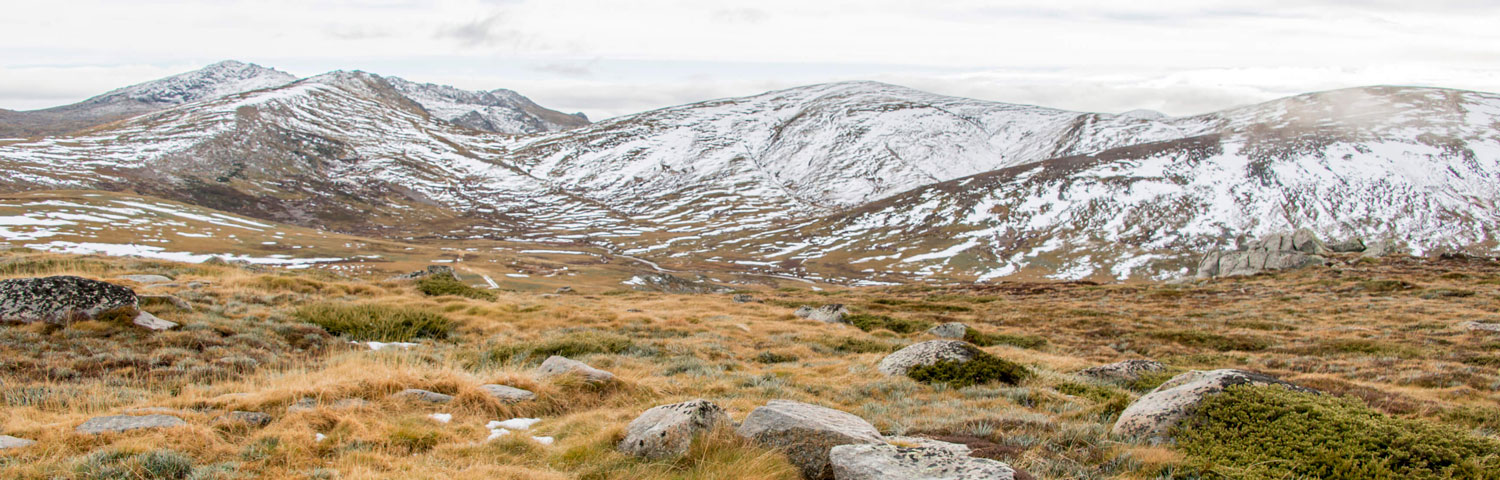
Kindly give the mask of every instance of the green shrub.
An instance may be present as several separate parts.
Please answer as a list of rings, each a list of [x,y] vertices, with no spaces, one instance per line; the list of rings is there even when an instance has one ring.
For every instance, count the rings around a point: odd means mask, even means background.
[[[1216,474],[1230,478],[1293,478],[1366,479],[1377,478],[1432,479],[1449,478],[1500,479],[1500,442],[1471,435],[1445,425],[1386,416],[1354,401],[1331,396],[1296,392],[1276,386],[1236,386],[1205,400],[1195,417],[1172,431],[1180,449],[1193,461],[1204,465]]]
[[[907,375],[917,381],[930,384],[943,383],[953,388],[959,388],[996,382],[1015,384],[1030,376],[1031,372],[1022,365],[996,357],[980,350],[976,347],[968,346],[973,357],[967,361],[942,360],[932,364],[915,366],[908,370]]]
[[[1096,403],[1096,408],[1102,415],[1111,416],[1119,415],[1131,402],[1130,396],[1116,389],[1097,385],[1067,382],[1056,386],[1055,390],[1061,393],[1091,400]]]
[[[848,322],[866,332],[878,329],[885,329],[900,334],[906,334],[925,330],[931,327],[930,323],[924,321],[895,318],[882,315],[860,314],[855,314],[845,317]]]
[[[407,423],[394,428],[387,436],[389,444],[403,453],[410,454],[417,454],[426,452],[437,446],[442,438],[442,434],[429,425],[413,423]]]
[[[416,283],[417,289],[422,293],[429,296],[437,296],[450,295],[476,299],[493,301],[497,296],[492,292],[476,288],[462,282],[450,276],[442,275],[427,275],[419,279]]]
[[[1010,345],[1022,348],[1033,349],[1041,348],[1048,343],[1046,339],[1038,336],[999,334],[984,333],[972,328],[968,328],[965,333],[964,340],[979,346]]]
[[[351,340],[390,342],[405,342],[420,338],[446,339],[453,329],[453,323],[448,318],[421,308],[372,304],[321,303],[298,308],[293,314],[298,320],[318,325],[329,332]]]
[[[194,460],[186,455],[170,450],[154,450],[142,453],[134,453],[118,450],[110,450],[96,452],[86,456],[76,464],[75,470],[82,478],[90,480],[172,480],[185,479],[193,472]]]
[[[843,337],[820,337],[815,340],[818,345],[813,348],[824,347],[820,353],[825,353],[829,350],[842,353],[889,353],[901,348],[902,344],[896,342],[871,338]]]

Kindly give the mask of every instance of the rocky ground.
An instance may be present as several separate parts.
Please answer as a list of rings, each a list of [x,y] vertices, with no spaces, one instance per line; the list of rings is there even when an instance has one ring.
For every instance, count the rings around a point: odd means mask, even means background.
[[[410,276],[269,270],[212,262],[201,264],[17,252],[0,253],[0,376],[0,478],[517,478],[1481,478],[1500,475],[1500,262],[1465,257],[1423,258],[1328,252],[1323,266],[1171,283],[1017,283],[820,290],[792,288],[674,294],[585,288],[540,292],[474,288],[484,282],[436,271]],[[96,303],[78,291],[111,291]],[[132,296],[92,280],[130,288]]]

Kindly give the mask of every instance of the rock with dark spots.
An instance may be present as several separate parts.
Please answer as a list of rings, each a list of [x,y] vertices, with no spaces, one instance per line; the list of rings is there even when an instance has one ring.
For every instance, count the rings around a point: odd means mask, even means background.
[[[261,412],[241,411],[232,411],[216,419],[215,423],[224,424],[245,424],[256,427],[263,427],[271,423],[273,419],[270,415]]]
[[[393,280],[409,280],[418,279],[429,276],[433,276],[450,278],[454,280],[459,280],[458,276],[452,267],[447,265],[429,265],[426,269],[392,277]]]
[[[0,321],[27,323],[42,322],[58,324],[65,324],[73,321],[94,319],[102,313],[126,309],[132,316],[138,308],[138,299],[131,289],[123,286],[74,276],[54,276],[50,277],[12,279],[0,281]]]
[[[612,381],[615,377],[612,373],[592,367],[582,362],[555,355],[545,360],[536,370],[537,378],[549,378],[557,376],[570,374],[579,376],[589,383],[606,383]]]
[[[1147,374],[1165,371],[1167,366],[1159,362],[1152,360],[1133,359],[1114,363],[1092,367],[1078,372],[1081,375],[1103,380],[1121,382],[1131,382],[1139,379]]]
[[[143,274],[132,274],[130,275],[120,275],[120,279],[126,280],[146,285],[159,284],[171,282],[174,280],[163,275]]]
[[[936,480],[1015,480],[1016,472],[1006,464],[995,460],[970,457],[968,447],[929,440],[913,444],[893,439],[892,444],[860,444],[835,446],[830,451],[830,459],[833,469],[833,477],[837,480],[906,480],[913,479]]]
[[[882,374],[894,376],[904,375],[912,368],[918,366],[932,365],[940,361],[951,361],[966,362],[977,356],[977,348],[972,345],[962,341],[952,340],[932,340],[911,345],[888,355],[878,364],[878,369]]]
[[[89,419],[74,429],[79,433],[88,434],[116,433],[144,429],[170,428],[188,425],[185,421],[175,416],[160,414],[152,415],[134,416],[126,415],[99,417]]]
[[[754,297],[748,294],[735,294],[732,299],[735,303],[750,303],[755,301]]]
[[[441,404],[451,402],[454,398],[453,396],[435,392],[419,389],[406,389],[393,395],[393,397],[404,400],[408,400],[429,403]]]
[[[935,326],[928,330],[927,333],[941,338],[952,339],[962,339],[966,336],[968,329],[967,325],[960,322],[950,322]]]
[[[787,454],[792,463],[801,470],[805,478],[813,480],[833,479],[833,469],[829,459],[830,450],[839,445],[862,444],[885,444],[884,439],[876,429],[863,419],[848,413],[820,406],[786,400],[774,400],[752,411],[737,430],[737,434],[767,447],[777,449]]]
[[[686,453],[695,437],[719,427],[731,425],[731,420],[722,408],[706,400],[699,399],[681,403],[658,406],[646,411],[628,425],[626,436],[617,447],[626,454],[652,459],[662,459],[678,457]]]
[[[536,395],[530,391],[505,385],[493,384],[480,385],[480,390],[503,403],[512,404],[535,399]]]
[[[1234,385],[1279,385],[1299,391],[1310,392],[1316,391],[1285,382],[1265,374],[1233,369],[1222,369],[1207,371],[1191,371],[1174,377],[1129,405],[1120,415],[1112,430],[1116,435],[1154,442],[1164,440],[1170,429],[1193,414],[1204,399]]]
[[[1362,238],[1354,237],[1343,241],[1330,243],[1326,245],[1328,249],[1333,252],[1344,253],[1349,253],[1362,252],[1367,248]]]
[[[35,444],[36,442],[32,440],[24,439],[7,435],[0,435],[0,450],[4,450],[27,447]]]
[[[845,318],[850,312],[843,304],[830,304],[814,308],[809,306],[801,306],[793,313],[798,317],[817,321],[825,323],[846,323]]]

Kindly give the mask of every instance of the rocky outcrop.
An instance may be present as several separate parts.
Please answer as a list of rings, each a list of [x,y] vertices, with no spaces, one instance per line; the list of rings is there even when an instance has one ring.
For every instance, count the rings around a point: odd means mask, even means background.
[[[825,480],[833,478],[833,469],[829,457],[831,449],[840,445],[861,444],[885,444],[884,439],[876,429],[863,419],[848,413],[820,406],[787,400],[774,400],[752,411],[736,432],[740,435],[767,447],[777,449],[787,454],[791,462],[801,470],[805,478],[812,480]]]
[[[486,384],[479,387],[481,391],[503,403],[512,404],[535,399],[536,395],[530,391],[505,385],[493,384]]]
[[[1409,253],[1409,249],[1402,243],[1396,240],[1390,239],[1385,239],[1371,243],[1363,250],[1362,257],[1374,258],[1378,258],[1390,255]]]
[[[825,323],[846,323],[845,318],[850,312],[843,304],[830,304],[815,308],[808,306],[799,307],[793,314],[798,317],[813,320]]]
[[[447,403],[451,402],[454,398],[453,396],[435,392],[419,389],[406,389],[402,391],[392,395],[394,398],[413,401],[438,404]]]
[[[942,480],[1012,480],[1016,477],[1014,468],[995,460],[969,457],[969,448],[963,445],[924,439],[891,438],[891,444],[857,444],[835,446],[829,452],[835,480],[905,480],[909,479]]]
[[[950,322],[935,326],[928,330],[927,333],[941,338],[952,339],[962,339],[966,336],[968,329],[966,324],[958,322]]]
[[[1300,391],[1315,392],[1261,373],[1230,369],[1206,371],[1192,371],[1176,376],[1139,398],[1122,412],[1112,430],[1115,435],[1152,441],[1163,440],[1171,428],[1192,415],[1204,399],[1229,387],[1237,385],[1280,385]]]
[[[703,279],[693,280],[663,273],[638,275],[629,281],[635,290],[646,291],[653,291],[671,294],[709,294],[731,292],[733,288],[713,283]]]
[[[91,418],[74,429],[79,433],[86,434],[117,433],[135,430],[179,427],[187,425],[185,421],[175,416],[159,414],[138,416],[122,415]]]
[[[674,458],[686,453],[695,437],[719,427],[731,425],[731,420],[721,407],[705,400],[699,399],[681,403],[658,406],[646,411],[628,425],[625,437],[617,447],[626,454],[653,459]]]
[[[555,355],[545,360],[536,370],[536,376],[543,379],[569,374],[581,376],[587,382],[596,384],[610,382],[616,378],[612,373],[592,367],[582,362]]]
[[[0,281],[0,321],[26,323],[41,322],[59,324],[64,324],[76,321],[97,319],[107,313],[111,315],[127,315],[134,324],[153,330],[162,330],[173,328],[176,324],[156,317],[139,309],[139,299],[131,288],[75,276],[54,276],[49,277],[12,279]]]
[[[172,282],[174,280],[163,275],[145,274],[131,274],[129,275],[121,275],[119,278],[123,280],[127,280],[145,285],[160,284]]]
[[[392,277],[393,280],[408,280],[417,279],[429,276],[445,277],[458,280],[459,278],[455,271],[451,266],[443,265],[430,265],[424,269],[405,274]]]
[[[1366,246],[1364,240],[1358,237],[1354,237],[1343,241],[1328,243],[1326,246],[1330,251],[1340,253],[1354,253],[1366,251]]]
[[[1322,256],[1329,251],[1317,237],[1310,231],[1304,229],[1291,233],[1273,234],[1250,243],[1245,250],[1210,252],[1199,263],[1196,276],[1200,278],[1253,275],[1264,271],[1302,268],[1309,266],[1326,264],[1326,259]]]
[[[1139,379],[1146,374],[1166,371],[1166,366],[1159,362],[1152,360],[1133,359],[1089,368],[1077,372],[1081,375],[1107,381],[1126,382],[1131,382]]]
[[[878,369],[882,374],[894,376],[904,375],[912,368],[918,366],[932,365],[940,361],[953,361],[966,362],[976,357],[978,349],[972,345],[962,341],[950,340],[932,340],[911,345],[888,355],[880,362]]]

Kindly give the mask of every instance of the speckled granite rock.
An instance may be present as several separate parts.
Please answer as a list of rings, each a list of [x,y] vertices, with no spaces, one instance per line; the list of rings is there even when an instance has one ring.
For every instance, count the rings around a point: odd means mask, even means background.
[[[658,459],[678,457],[686,453],[696,435],[708,432],[719,426],[731,425],[731,420],[721,407],[705,400],[698,399],[687,402],[658,406],[646,411],[628,425],[626,436],[617,447],[624,453],[647,458]]]
[[[805,478],[813,480],[833,479],[833,469],[829,461],[829,449],[840,445],[857,444],[884,444],[884,439],[874,427],[864,420],[852,414],[820,406],[787,400],[772,400],[767,405],[754,409],[735,432],[765,446],[783,451],[802,472]]]
[[[1204,399],[1233,385],[1280,385],[1300,391],[1316,392],[1260,373],[1231,369],[1222,369],[1207,371],[1190,371],[1174,377],[1147,394],[1142,396],[1124,410],[1113,427],[1112,432],[1117,435],[1152,441],[1164,440],[1170,428],[1192,415]]]
[[[894,376],[904,375],[913,367],[924,365],[931,365],[943,360],[962,361],[968,361],[975,357],[976,347],[963,341],[951,340],[933,340],[910,345],[887,356],[880,362],[878,369],[882,374]]]
[[[1015,478],[1015,471],[1004,463],[994,460],[970,457],[967,446],[931,440],[912,442],[893,439],[894,444],[864,444],[835,446],[829,452],[835,480],[908,480],[912,479],[935,480],[1011,480]]]
[[[536,375],[540,378],[549,378],[566,374],[573,374],[581,376],[590,383],[604,383],[614,380],[615,376],[609,372],[595,368],[584,363],[564,357],[554,355],[545,360],[536,370]]]

